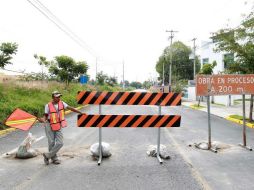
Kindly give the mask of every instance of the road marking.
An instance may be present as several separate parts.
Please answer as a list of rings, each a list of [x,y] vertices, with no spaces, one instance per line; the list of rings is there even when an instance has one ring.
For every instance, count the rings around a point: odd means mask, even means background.
[[[212,189],[208,183],[202,176],[199,172],[198,170],[193,167],[190,167],[191,171],[191,172],[193,176],[202,187],[206,190],[212,190]],[[174,146],[175,146],[184,160],[189,166],[193,166],[193,164],[192,164],[190,159],[185,155],[182,149],[175,139],[174,138],[170,133],[168,129],[165,129],[166,133],[172,141]]]

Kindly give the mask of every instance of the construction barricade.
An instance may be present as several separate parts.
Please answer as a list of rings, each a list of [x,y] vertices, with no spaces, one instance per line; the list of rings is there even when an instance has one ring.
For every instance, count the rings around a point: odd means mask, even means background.
[[[78,115],[78,119],[77,123],[78,127],[99,127],[99,150],[100,154],[98,162],[98,165],[100,165],[102,160],[102,148],[101,146],[102,136],[101,127],[119,127],[123,128],[128,127],[158,127],[157,152],[157,157],[160,163],[162,163],[162,161],[159,154],[160,150],[160,127],[180,127],[181,117],[180,115],[161,115],[161,106],[181,106],[181,93],[159,93],[137,92],[107,92],[85,91],[80,91],[77,96],[77,100],[78,104],[89,105],[87,104],[99,105],[99,115],[83,114]],[[158,115],[102,115],[102,109],[101,105],[154,105],[158,106]]]

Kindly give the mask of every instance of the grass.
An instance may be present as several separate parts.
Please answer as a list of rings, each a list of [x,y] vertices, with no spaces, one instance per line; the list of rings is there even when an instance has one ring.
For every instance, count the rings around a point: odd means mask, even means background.
[[[243,120],[243,116],[237,115],[230,115],[229,117],[240,120]],[[254,121],[250,122],[248,123],[254,124]],[[246,118],[246,121],[249,121],[249,118]]]
[[[86,90],[97,91],[122,91],[121,87],[102,86],[82,85],[78,83],[71,83],[67,88],[61,83],[53,82],[48,84],[47,88],[43,88],[37,87],[30,88],[27,86],[19,86],[15,84],[0,84],[0,123],[4,121],[17,107],[31,114],[36,115],[39,117],[42,117],[44,113],[44,108],[45,104],[51,101],[51,95],[52,91],[56,90],[60,91],[63,95],[61,99],[71,106],[74,107],[80,106],[76,102],[76,96],[78,91]],[[6,128],[6,126],[0,124],[0,130]]]
[[[234,105],[240,105],[241,103],[241,101],[235,100],[234,101]]]
[[[242,101],[242,99],[235,99],[237,100],[233,100],[236,101]],[[246,98],[248,99],[245,99],[245,101],[250,101],[250,98]]]
[[[220,106],[224,106],[225,108],[225,105],[224,104],[216,103],[212,103],[212,104]]]
[[[198,104],[194,104],[189,107],[191,107],[195,109],[201,109],[206,107],[199,105],[198,107]]]

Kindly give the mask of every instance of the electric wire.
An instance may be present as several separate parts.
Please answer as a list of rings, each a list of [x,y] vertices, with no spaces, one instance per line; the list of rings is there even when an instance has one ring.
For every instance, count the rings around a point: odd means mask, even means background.
[[[31,0],[27,0],[28,2],[42,14],[56,26],[70,38],[74,41],[80,46],[90,53],[92,56],[97,57],[98,57],[92,48],[91,48],[79,37],[72,31],[71,31],[69,27],[68,27],[57,17],[44,5],[38,0],[36,0],[32,2]],[[37,1],[37,5],[36,3]]]
[[[77,35],[66,25],[54,14],[43,4],[38,0],[33,0],[36,1],[42,8],[43,9],[47,12],[58,22],[72,35],[82,43],[86,48],[87,49],[91,52],[90,53],[96,57],[98,57],[93,49],[94,48],[89,47],[89,45],[81,38]]]

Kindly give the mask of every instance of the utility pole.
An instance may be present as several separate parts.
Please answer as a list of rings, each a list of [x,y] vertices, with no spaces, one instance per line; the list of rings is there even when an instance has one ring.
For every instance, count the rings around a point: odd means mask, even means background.
[[[196,47],[195,42],[197,39],[198,38],[194,38],[192,39],[193,43],[193,53],[194,59],[193,57],[194,61],[193,60],[194,64],[193,62],[194,66],[193,65],[194,69],[193,76],[193,80],[195,80],[196,70],[196,62],[195,58],[196,54],[195,56]]]
[[[164,63],[166,59],[165,60],[165,56],[164,55],[163,65],[163,69],[162,67],[163,71],[162,78],[163,76],[162,80],[162,85],[164,90]]]
[[[172,42],[174,37],[174,33],[178,32],[179,31],[169,30],[171,31],[166,30],[166,32],[170,32],[170,35],[168,39],[170,39],[170,57],[169,72],[169,85],[171,89],[171,80],[172,76],[171,78],[172,72],[172,49],[171,45],[172,47]]]
[[[95,81],[97,84],[97,56],[96,59],[96,72]]]
[[[123,84],[123,89],[125,89],[125,85],[124,76],[124,60],[123,63],[123,82],[122,86]]]

